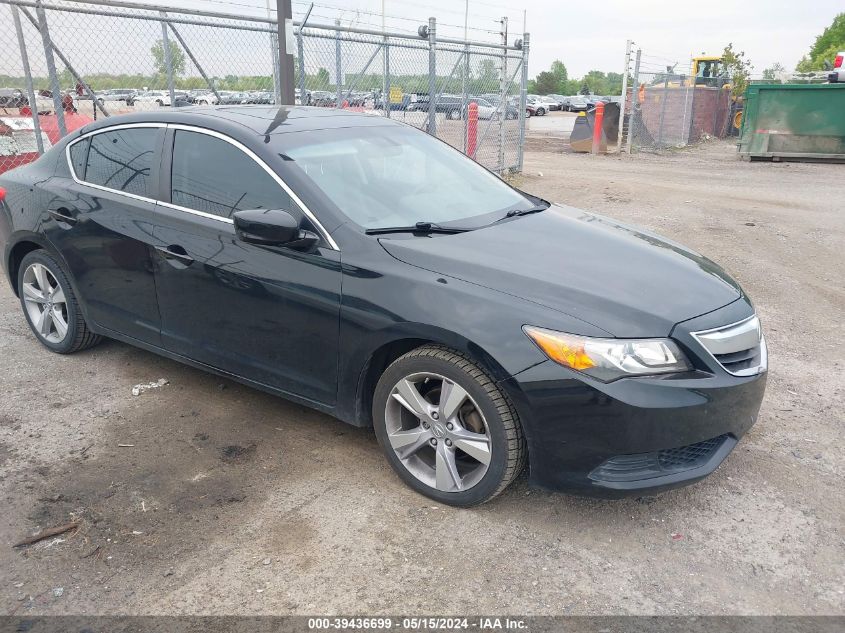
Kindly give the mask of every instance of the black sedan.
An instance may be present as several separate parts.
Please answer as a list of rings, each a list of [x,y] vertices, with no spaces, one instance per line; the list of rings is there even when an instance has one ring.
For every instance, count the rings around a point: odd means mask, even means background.
[[[148,112],[101,120],[70,134],[37,161],[0,176],[0,254],[35,338],[56,353],[72,353],[113,338],[291,399],[359,426],[372,426],[390,464],[408,485],[438,501],[463,507],[483,502],[503,491],[528,463],[531,484],[593,495],[616,496],[653,492],[696,481],[716,469],[755,421],[766,381],[767,353],[759,322],[748,296],[717,265],[680,245],[640,229],[576,209],[551,204],[512,187],[451,147],[409,126],[385,118],[319,108],[240,106]]]

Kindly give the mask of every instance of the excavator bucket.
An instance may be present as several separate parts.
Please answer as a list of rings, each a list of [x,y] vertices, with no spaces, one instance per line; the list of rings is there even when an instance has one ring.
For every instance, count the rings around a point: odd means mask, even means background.
[[[584,152],[588,153],[592,151],[595,111],[593,110],[588,113],[582,112],[577,116],[570,137],[570,146],[574,152]],[[603,129],[602,133],[599,151],[603,153],[607,151],[607,137]]]
[[[620,104],[615,102],[609,102],[605,104],[602,128],[604,133],[610,144],[615,144],[618,137],[619,130]]]

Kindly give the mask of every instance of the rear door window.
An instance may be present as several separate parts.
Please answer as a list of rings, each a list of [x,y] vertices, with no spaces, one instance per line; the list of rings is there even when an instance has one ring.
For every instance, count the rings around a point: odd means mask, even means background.
[[[237,147],[222,139],[206,134],[184,130],[175,130],[171,176],[171,203],[183,207],[224,218],[230,218],[235,211],[253,209],[279,209],[292,212],[297,219],[301,217],[287,193],[256,161]]]
[[[85,177],[86,182],[108,188],[149,198],[155,197],[150,190],[151,178],[159,128],[127,128],[103,132],[92,136],[86,164]]]

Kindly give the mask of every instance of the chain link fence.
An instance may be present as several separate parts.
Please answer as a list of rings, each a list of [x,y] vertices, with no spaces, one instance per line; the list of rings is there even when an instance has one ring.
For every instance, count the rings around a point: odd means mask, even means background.
[[[273,19],[109,0],[0,0],[0,35],[8,45],[0,50],[0,173],[34,159],[67,133],[95,119],[131,112],[188,105],[280,104],[278,25]],[[302,22],[293,22],[293,56],[297,104],[331,108],[347,108],[394,118],[428,132],[470,155],[486,167],[499,173],[522,169],[528,48],[527,34],[508,44],[507,20],[503,19],[501,41],[495,44],[437,37],[436,19],[422,20],[419,36],[309,22],[307,14]],[[469,113],[477,109],[478,121]]]
[[[622,146],[628,151],[657,151],[694,144],[711,137],[724,138],[729,134],[736,105],[724,78],[694,77],[687,70],[692,67],[688,62],[683,71],[678,71],[680,64],[638,51],[630,59],[628,89],[624,99],[626,115],[622,131]]]

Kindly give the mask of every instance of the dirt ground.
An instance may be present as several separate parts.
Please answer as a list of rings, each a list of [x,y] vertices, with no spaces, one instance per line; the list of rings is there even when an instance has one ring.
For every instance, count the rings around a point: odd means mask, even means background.
[[[52,355],[36,343],[5,280],[0,285],[0,611],[6,614],[312,614],[316,613],[683,614],[845,614],[845,496],[841,493],[845,466],[845,327],[845,202],[842,165],[750,164],[736,160],[733,146],[721,142],[659,156],[599,157],[561,153],[533,138],[520,185],[543,197],[637,223],[686,243],[724,265],[756,301],[771,349],[771,375],[759,422],[714,475],[695,486],[654,497],[612,502],[583,499],[529,489],[523,478],[493,503],[467,511],[438,506],[404,487],[380,455],[373,433],[113,341],[71,357]],[[24,549],[11,547],[28,534],[72,519],[81,521],[79,530]],[[133,397],[132,386],[162,378],[170,383]]]

